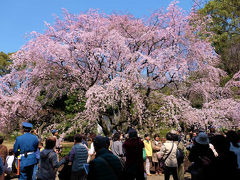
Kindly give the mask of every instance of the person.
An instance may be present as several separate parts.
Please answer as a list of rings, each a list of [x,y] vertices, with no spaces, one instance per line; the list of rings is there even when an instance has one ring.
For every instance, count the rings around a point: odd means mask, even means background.
[[[215,156],[212,150],[210,149],[209,144],[209,139],[207,134],[203,132],[200,132],[196,138],[195,138],[193,147],[192,148],[188,157],[188,158],[193,164],[190,168],[189,167],[192,178],[192,180],[200,180],[208,178],[209,174],[207,172],[208,166],[209,165],[204,162],[209,161],[213,161],[215,158]]]
[[[14,154],[13,149],[9,149],[9,153],[6,159],[5,167],[4,170],[5,168],[5,173],[10,176],[12,174],[13,174],[12,170],[13,172],[13,167],[12,167],[14,159]]]
[[[40,153],[43,149],[44,150],[43,142],[39,142],[38,149],[39,147]]]
[[[39,144],[36,153],[35,151],[36,154],[37,162],[34,166],[33,172],[33,176],[32,180],[36,180],[36,175],[38,168],[40,157],[40,153]],[[37,133],[35,129],[32,129],[30,132],[31,134],[36,135],[38,139],[39,139],[37,135]]]
[[[116,132],[113,136],[113,140],[111,148],[112,149],[112,153],[120,159],[123,157],[124,157],[124,153],[122,145],[123,145],[120,139],[121,135],[120,133]]]
[[[69,161],[72,162],[72,169],[71,176],[71,180],[85,180],[86,178],[86,174],[84,171],[84,164],[88,163],[87,162],[88,154],[88,150],[86,146],[87,145],[82,144],[82,138],[83,138],[80,134],[76,134],[74,137],[74,145],[72,149],[69,154]]]
[[[130,129],[128,133],[128,139],[124,142],[123,147],[126,156],[125,173],[125,179],[128,180],[144,180],[144,169],[143,152],[144,144],[138,136],[137,131],[134,129]]]
[[[209,169],[208,167],[209,175],[209,180],[216,179],[220,180],[233,179],[240,179],[238,172],[237,156],[236,156],[234,152],[230,151],[230,142],[222,135],[215,135],[217,136],[212,136],[212,137],[211,141],[215,148],[218,154],[218,155],[214,161],[210,162],[209,163]]]
[[[239,138],[236,132],[232,130],[230,132],[229,130],[226,134],[227,139],[230,141],[230,151],[234,152],[236,155],[237,157],[238,167],[240,171],[240,147]]]
[[[4,168],[2,158],[0,156],[0,180],[4,180],[4,176],[3,178],[4,172]]]
[[[5,165],[7,154],[8,156],[8,150],[6,146],[4,144],[3,146],[4,137],[0,136],[0,155],[2,159],[3,163],[3,165]]]
[[[81,143],[87,147],[88,147],[88,144],[86,140],[86,135],[84,134],[80,135],[82,136],[82,142]]]
[[[164,175],[165,180],[169,180],[170,176],[171,175],[172,175],[174,180],[178,180],[177,169],[178,165],[176,155],[177,150],[177,146],[174,142],[173,140],[172,133],[168,132],[166,135],[167,142],[166,140],[165,144],[164,142],[159,153],[159,156],[163,159],[165,160]]]
[[[190,139],[188,144],[186,148],[186,149],[190,151],[194,144],[195,139],[197,136],[197,131],[195,130],[191,133],[190,134]]]
[[[6,146],[2,144],[4,140],[4,137],[0,136],[0,157],[1,157],[3,162],[3,166],[5,165],[7,154],[8,156],[8,150]],[[2,173],[1,178],[4,178],[4,171],[3,174]]]
[[[152,161],[154,164],[156,174],[160,174],[161,170],[159,165],[159,161],[157,155],[158,152],[160,151],[162,143],[161,143],[159,135],[155,134],[154,136],[154,140],[152,142],[152,151],[153,149],[152,157]]]
[[[146,172],[148,176],[151,176],[150,169],[150,165],[152,157],[152,144],[150,140],[151,139],[149,135],[147,134],[145,134],[145,140],[142,142],[144,142],[144,146],[146,153],[146,159],[145,166]]]
[[[32,128],[32,124],[27,122],[23,122],[22,125],[24,134],[20,136],[17,137],[15,142],[13,150],[16,157],[20,158],[19,169],[20,170],[19,173],[20,173],[19,178],[21,180],[32,180],[34,166],[37,162],[36,153],[38,145],[38,140],[36,136],[30,133],[30,132]]]
[[[214,126],[212,125],[210,125],[209,128],[209,133],[208,134],[209,140],[211,143],[212,138],[216,135],[216,130]]]
[[[53,136],[54,138],[55,136],[56,142],[55,150],[57,154],[60,154],[62,152],[62,148],[61,141],[58,136],[59,136],[58,131],[59,130],[54,129],[51,131]]]
[[[96,155],[95,159],[90,162],[89,165],[89,171],[88,175],[87,180],[121,180],[122,178],[122,167],[119,159],[114,155],[107,149],[106,148],[106,138],[102,136],[96,136],[93,141],[95,152],[96,150]]]
[[[58,163],[57,154],[54,149],[56,145],[56,138],[54,137],[49,137],[48,139],[47,137],[45,149],[40,153],[40,167],[37,173],[37,179],[40,180],[55,180],[56,176],[56,168],[60,167],[63,164],[67,161],[67,158],[64,158],[59,162]]]
[[[180,139],[177,131],[173,131],[171,132],[172,134],[172,139],[177,146],[177,148],[181,150],[184,154],[185,148],[183,142],[181,141],[181,137]],[[178,164],[177,172],[178,178],[180,180],[184,180],[184,163],[182,160],[181,164],[179,161]],[[183,158],[184,160],[184,155]]]
[[[90,137],[90,148],[88,152],[89,156],[88,157],[88,163],[95,158],[95,151],[93,143],[93,140],[96,136],[96,134],[91,134]]]

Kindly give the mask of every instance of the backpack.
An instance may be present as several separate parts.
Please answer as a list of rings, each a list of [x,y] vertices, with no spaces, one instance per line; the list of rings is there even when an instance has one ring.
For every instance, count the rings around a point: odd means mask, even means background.
[[[179,167],[181,163],[182,164],[184,161],[184,151],[178,147],[177,147],[176,156],[178,165]],[[179,141],[178,144],[177,146],[179,145]]]

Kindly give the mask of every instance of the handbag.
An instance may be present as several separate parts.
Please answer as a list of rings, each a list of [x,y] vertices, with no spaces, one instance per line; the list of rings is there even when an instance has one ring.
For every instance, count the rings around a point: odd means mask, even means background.
[[[172,151],[174,146],[174,142],[173,141],[172,146],[170,151],[167,155],[166,158],[162,158],[162,156],[159,160],[159,164],[160,168],[164,169],[165,167],[165,162],[167,158],[168,158]]]

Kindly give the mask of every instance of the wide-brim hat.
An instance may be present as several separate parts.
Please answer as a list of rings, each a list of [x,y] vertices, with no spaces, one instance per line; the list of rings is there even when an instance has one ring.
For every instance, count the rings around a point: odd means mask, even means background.
[[[195,137],[195,141],[199,144],[205,145],[209,144],[209,139],[207,134],[203,132],[200,132],[196,138]]]

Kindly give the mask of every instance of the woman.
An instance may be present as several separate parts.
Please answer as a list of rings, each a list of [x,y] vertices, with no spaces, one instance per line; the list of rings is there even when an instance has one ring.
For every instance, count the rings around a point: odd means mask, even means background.
[[[123,147],[126,154],[126,172],[125,176],[126,175],[125,179],[128,180],[142,180],[146,179],[144,177],[143,155],[143,151],[144,145],[140,138],[138,137],[137,132],[136,130],[132,129],[130,129],[128,133],[129,134],[129,138],[124,142]]]
[[[152,142],[150,140],[150,136],[147,134],[145,134],[145,140],[143,141],[145,150],[146,152],[146,159],[145,166],[146,172],[148,176],[151,176],[150,170],[150,166],[152,157]]]
[[[40,180],[55,180],[56,176],[56,169],[66,162],[67,157],[62,159],[59,163],[58,161],[56,152],[54,150],[56,143],[56,138],[52,137],[51,137],[46,140],[46,144],[45,148],[40,154],[40,167],[38,172],[37,173],[37,179]]]
[[[120,139],[121,135],[120,133],[116,132],[113,137],[112,147],[111,150],[112,148],[112,153],[118,157],[119,158],[123,157],[124,155],[122,145],[122,143]]]
[[[93,140],[96,136],[96,134],[92,134],[91,136],[90,134],[90,148],[88,152],[88,156],[89,154],[87,162],[89,163],[89,162],[95,158],[95,151],[94,147]]]
[[[159,135],[155,134],[154,136],[154,140],[152,142],[152,151],[153,149],[152,158],[152,162],[154,163],[155,169],[156,174],[160,174],[161,170],[160,171],[159,161],[157,155],[158,152],[160,151],[162,143],[161,143]]]
[[[194,164],[190,167],[190,171],[192,176],[192,180],[199,180],[208,179],[209,177],[208,171],[209,165],[208,161],[209,162],[213,162],[215,160],[215,156],[212,150],[210,149],[209,144],[209,139],[207,134],[203,132],[200,132],[196,138],[194,140],[194,144],[190,151],[190,153],[188,159]]]

